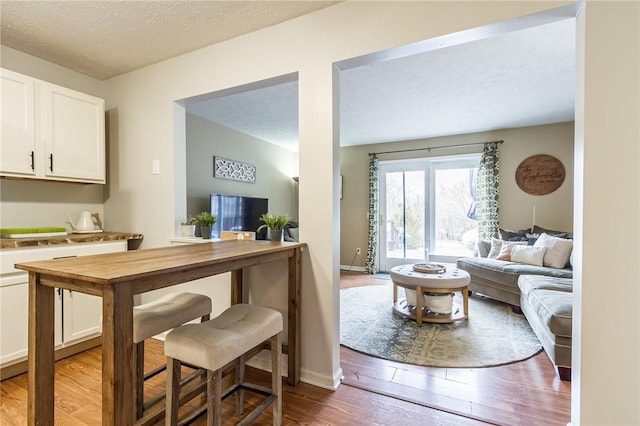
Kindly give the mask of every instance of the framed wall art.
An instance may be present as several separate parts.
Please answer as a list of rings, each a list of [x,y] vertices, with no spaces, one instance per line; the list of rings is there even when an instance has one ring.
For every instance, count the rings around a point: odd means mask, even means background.
[[[249,183],[256,183],[256,168],[254,165],[233,160],[217,156],[213,156],[214,164],[214,178],[217,178],[242,182]]]

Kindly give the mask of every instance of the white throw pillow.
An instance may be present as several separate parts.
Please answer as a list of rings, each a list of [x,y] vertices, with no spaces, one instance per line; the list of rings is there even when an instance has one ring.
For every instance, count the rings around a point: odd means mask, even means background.
[[[517,246],[526,246],[528,242],[524,241],[503,241],[501,247],[500,252],[496,258],[496,260],[512,261],[511,256],[512,249]]]
[[[543,264],[545,266],[556,268],[565,268],[572,252],[573,245],[573,241],[569,239],[565,239],[542,233],[534,245],[534,247],[546,247],[547,249],[544,255]]]
[[[490,258],[495,259],[499,255],[502,245],[503,240],[494,238],[492,238],[491,243],[491,247],[489,252],[486,258]]]
[[[515,262],[533,265],[538,266],[543,266],[543,261],[545,253],[547,249],[546,247],[524,246],[516,246],[512,248],[511,256],[511,260]]]

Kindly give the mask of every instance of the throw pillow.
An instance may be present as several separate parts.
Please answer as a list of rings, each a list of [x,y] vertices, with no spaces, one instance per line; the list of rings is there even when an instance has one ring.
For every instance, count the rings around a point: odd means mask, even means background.
[[[486,240],[479,240],[477,243],[477,248],[478,252],[477,253],[479,257],[487,258],[491,249],[491,242]]]
[[[526,236],[528,241],[528,245],[532,246],[532,244],[533,246],[538,238],[539,238],[540,234],[534,233],[529,234],[529,232]]]
[[[501,247],[500,252],[496,258],[498,260],[511,261],[511,253],[514,247],[518,245],[525,246],[527,245],[527,242],[523,241],[522,242],[518,241],[515,242],[503,241]]]
[[[511,239],[516,238],[526,237],[526,234],[531,232],[531,229],[515,230],[511,230],[500,228],[499,229],[499,233],[502,240],[507,241]]]
[[[546,247],[547,249],[544,255],[543,264],[545,266],[556,268],[565,268],[572,252],[573,244],[573,240],[561,238],[555,236],[551,236],[545,233],[542,233],[535,243],[533,247]]]
[[[546,247],[522,246],[516,246],[512,248],[511,257],[511,261],[521,263],[533,265],[538,266],[543,266],[544,255],[547,249]]]
[[[535,233],[540,234],[545,233],[549,235],[567,239],[573,239],[573,235],[571,232],[563,231],[559,231],[547,229],[544,228],[536,225],[534,225],[533,229],[533,233]]]
[[[503,241],[499,239],[493,238],[492,237],[490,250],[487,256],[489,258],[495,259],[499,255],[502,245]]]

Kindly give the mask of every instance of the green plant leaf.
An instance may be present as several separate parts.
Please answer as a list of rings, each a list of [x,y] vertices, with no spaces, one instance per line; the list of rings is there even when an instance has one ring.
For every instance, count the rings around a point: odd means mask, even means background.
[[[259,220],[264,224],[259,226],[257,230],[258,232],[263,229],[268,228],[272,230],[282,230],[285,226],[290,220],[290,216],[284,214],[264,213]]]

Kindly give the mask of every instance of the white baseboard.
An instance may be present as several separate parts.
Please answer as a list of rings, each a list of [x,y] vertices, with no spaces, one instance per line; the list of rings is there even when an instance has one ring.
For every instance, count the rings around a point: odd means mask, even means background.
[[[365,267],[359,266],[340,265],[340,270],[349,271],[361,272],[365,272]]]
[[[302,368],[300,372],[300,380],[305,383],[329,390],[336,390],[343,374],[341,367],[333,376],[318,373]],[[271,372],[271,358],[270,351],[264,350],[246,362],[247,365],[264,371]],[[283,376],[287,378],[287,355],[283,353],[281,367]]]

